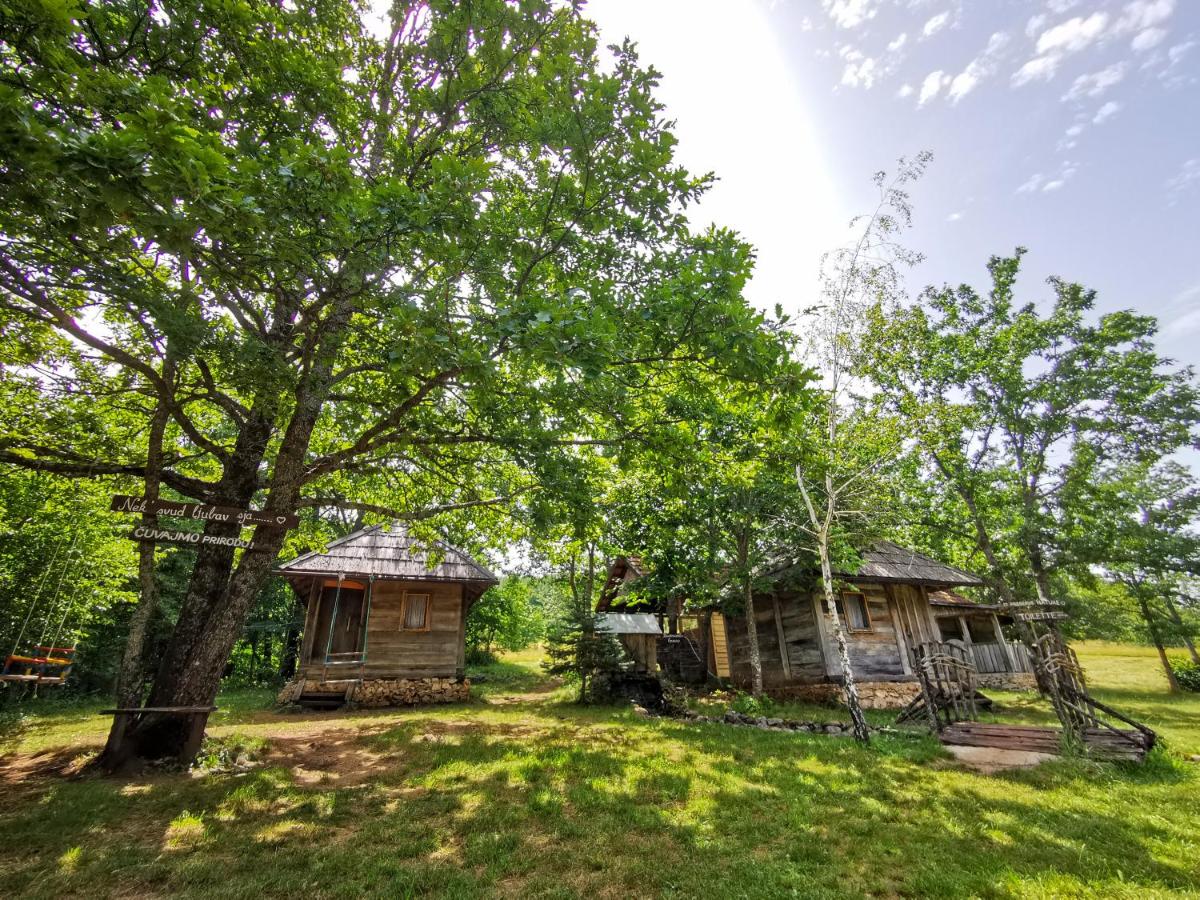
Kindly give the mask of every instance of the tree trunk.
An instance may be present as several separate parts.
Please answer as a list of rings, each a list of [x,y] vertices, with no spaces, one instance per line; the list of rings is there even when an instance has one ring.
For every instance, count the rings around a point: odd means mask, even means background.
[[[198,551],[188,593],[147,705],[167,707],[213,705],[224,665],[282,547],[287,530],[274,525],[258,525],[253,534],[254,549],[244,551],[234,569],[234,547],[203,545]],[[350,314],[349,300],[338,300],[326,324],[330,342],[314,353],[311,366],[295,389],[291,416],[275,457],[264,511],[290,515],[295,510],[303,483],[304,465],[312,432],[328,392],[333,363]],[[258,489],[260,463],[264,460],[282,398],[277,392],[259,395],[239,434],[215,494],[221,503],[242,507],[248,506]],[[133,755],[147,759],[183,756],[190,731],[186,717],[149,714],[142,716],[135,728],[126,732],[117,763]],[[208,521],[204,533],[222,537],[238,537],[238,524]],[[276,320],[281,336],[291,324],[287,315]]]
[[[752,581],[748,573],[745,578],[744,589],[744,600],[746,628],[749,647],[749,662],[751,671],[752,683],[751,691],[754,696],[760,696],[763,691],[763,682],[761,656],[758,638],[756,618],[754,610],[753,599]]]
[[[1175,600],[1170,594],[1165,594],[1163,599],[1167,609],[1188,651],[1193,663],[1200,665],[1200,656],[1186,624],[1183,620]]]
[[[1147,600],[1140,587],[1136,585],[1134,589],[1137,594],[1140,610],[1158,654],[1171,693],[1176,693],[1181,690],[1178,681],[1171,665],[1159,630]]]
[[[818,536],[818,548],[821,564],[823,593],[834,629],[834,635],[839,657],[847,706],[851,715],[853,735],[857,741],[863,744],[869,743],[869,729],[864,716],[848,651],[848,645],[836,603],[829,546],[828,533],[823,530]]]
[[[286,632],[279,670],[280,677],[286,680],[291,679],[296,672],[300,642],[299,638],[300,630],[290,625]]]
[[[159,595],[155,571],[155,542],[146,540],[138,544],[138,568],[139,598],[130,620],[129,631],[114,687],[114,699],[117,708],[132,708],[140,705],[143,692],[143,666],[147,631],[158,605]],[[143,496],[151,502],[160,497],[164,434],[170,418],[170,407],[166,398],[160,396],[157,400],[148,431],[146,463]],[[117,727],[118,718],[111,729],[99,762],[103,767],[118,758],[125,726]],[[162,371],[163,380],[173,385],[175,366],[168,352]],[[158,514],[147,510],[141,517],[142,526],[153,529],[158,526]]]
[[[711,635],[711,620],[712,614],[711,610],[705,609],[700,612],[698,618],[699,625],[698,646],[701,668],[701,684],[706,685],[709,681],[709,654]]]

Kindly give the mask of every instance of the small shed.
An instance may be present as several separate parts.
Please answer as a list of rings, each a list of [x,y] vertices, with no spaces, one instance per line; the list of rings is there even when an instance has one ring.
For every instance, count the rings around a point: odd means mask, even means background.
[[[490,587],[498,583],[496,576],[463,552],[442,542],[422,543],[411,536],[402,524],[367,527],[330,543],[324,550],[307,553],[280,566],[276,571],[289,582],[306,608],[297,678],[280,694],[281,701],[333,706],[348,701],[373,706],[466,699],[470,684],[464,679],[465,619],[472,604]]]
[[[657,672],[657,639],[663,634],[655,615],[647,613],[624,613],[604,612],[597,615],[597,629],[609,633],[616,635],[635,662],[638,671],[652,674]]]

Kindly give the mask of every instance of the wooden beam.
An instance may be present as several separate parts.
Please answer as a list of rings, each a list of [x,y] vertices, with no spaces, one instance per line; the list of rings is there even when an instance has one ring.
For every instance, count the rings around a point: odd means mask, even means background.
[[[884,583],[883,588],[896,636],[897,644],[900,654],[903,671],[905,675],[912,675],[913,671],[910,658],[910,652],[905,634],[905,629],[901,620],[899,611],[897,607],[897,600],[891,585]]]
[[[792,677],[780,607],[778,595],[772,591],[772,603],[781,663],[785,679],[790,681]]]
[[[839,670],[836,666],[835,656],[829,643],[829,637],[825,627],[825,616],[822,597],[820,592],[814,591],[811,596],[815,619],[814,623],[817,632],[826,675],[831,677],[839,674]]]

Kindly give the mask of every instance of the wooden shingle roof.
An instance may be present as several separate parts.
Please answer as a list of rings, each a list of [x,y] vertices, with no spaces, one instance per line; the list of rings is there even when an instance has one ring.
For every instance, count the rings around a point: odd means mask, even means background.
[[[399,580],[472,582],[483,585],[498,584],[497,576],[463,552],[440,541],[434,542],[435,556],[441,558],[431,565],[426,545],[411,537],[403,524],[395,523],[389,526],[382,525],[365,528],[329,543],[325,550],[307,553],[278,567],[277,573],[284,576],[324,576],[369,577]]]
[[[875,580],[886,582],[904,582],[946,586],[980,586],[984,583],[980,577],[889,541],[879,541],[862,553],[863,564],[855,573],[839,572],[838,575],[858,581]]]

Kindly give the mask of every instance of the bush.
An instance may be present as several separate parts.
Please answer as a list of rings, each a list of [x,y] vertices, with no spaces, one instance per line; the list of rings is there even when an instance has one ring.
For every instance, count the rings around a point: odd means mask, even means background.
[[[1171,660],[1171,665],[1180,686],[1185,690],[1200,693],[1200,665],[1185,659]]]
[[[739,692],[729,707],[740,714],[751,716],[770,716],[775,710],[775,704],[768,696],[756,697],[747,693]]]

